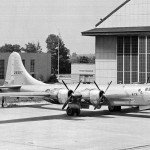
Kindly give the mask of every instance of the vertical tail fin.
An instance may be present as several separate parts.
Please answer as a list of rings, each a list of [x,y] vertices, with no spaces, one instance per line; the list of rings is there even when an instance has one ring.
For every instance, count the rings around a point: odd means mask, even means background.
[[[4,85],[8,84],[6,85],[43,85],[44,83],[33,78],[26,70],[22,62],[22,60],[19,54],[20,53],[14,52],[12,53],[11,53],[9,57],[8,62],[7,68],[5,81],[4,84]]]

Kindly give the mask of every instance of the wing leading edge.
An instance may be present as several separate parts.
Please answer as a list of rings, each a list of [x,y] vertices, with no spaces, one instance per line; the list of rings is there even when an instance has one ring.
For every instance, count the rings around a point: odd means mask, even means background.
[[[5,88],[12,89],[20,89],[21,87],[21,85],[7,85],[9,86],[3,85],[5,86],[0,86],[0,89],[7,89]]]
[[[0,96],[3,97],[3,96],[6,97],[43,97],[50,96],[50,94],[46,92],[10,92],[6,93],[0,93]]]

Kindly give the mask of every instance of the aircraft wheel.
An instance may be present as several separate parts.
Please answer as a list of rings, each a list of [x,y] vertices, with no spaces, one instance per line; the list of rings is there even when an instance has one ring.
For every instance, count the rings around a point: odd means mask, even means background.
[[[74,114],[74,112],[73,108],[68,107],[66,111],[68,116],[73,116]]]

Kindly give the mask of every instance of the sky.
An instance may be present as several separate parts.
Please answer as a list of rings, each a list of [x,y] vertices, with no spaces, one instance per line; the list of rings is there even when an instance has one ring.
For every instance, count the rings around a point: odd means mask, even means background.
[[[81,32],[91,29],[95,28],[95,23],[99,22],[100,18],[104,18],[107,15],[118,6],[126,0],[1,0],[0,9],[0,46],[6,44],[18,44],[23,47],[29,42],[35,43],[39,42],[43,50],[43,52],[47,52],[46,44],[46,40],[49,34],[53,34],[60,35],[65,45],[70,51],[71,54],[75,52],[78,54],[86,54],[95,53],[95,37],[83,36],[82,37]]]

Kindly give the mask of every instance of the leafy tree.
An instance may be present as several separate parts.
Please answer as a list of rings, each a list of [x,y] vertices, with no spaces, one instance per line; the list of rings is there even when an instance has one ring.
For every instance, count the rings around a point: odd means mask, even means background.
[[[47,38],[46,40],[47,46],[48,51],[46,52],[51,53],[52,65],[52,73],[58,73],[58,49],[59,51],[59,72],[62,74],[66,74],[71,73],[71,68],[70,57],[70,53],[69,49],[66,48],[64,43],[60,37],[56,35],[52,34],[50,34]]]
[[[14,51],[19,52],[21,52],[22,48],[21,49],[20,45],[14,44],[16,45],[6,44],[5,45],[0,47],[0,52],[10,52],[10,53]]]
[[[71,59],[71,63],[79,63],[80,62],[80,58],[76,53],[72,53]]]
[[[91,64],[95,64],[95,56],[91,56],[90,58],[89,56],[89,63]]]
[[[30,53],[41,53],[42,51],[42,49],[39,42],[37,44],[28,42],[28,44],[25,44],[25,48],[21,49],[25,52]]]
[[[80,59],[80,63],[89,63],[89,58],[86,56],[81,56]]]
[[[72,53],[71,59],[71,63],[85,63],[94,64],[95,62],[95,56],[92,54],[86,55],[88,56],[84,55],[86,56],[81,56],[75,53]]]
[[[48,83],[57,83],[58,81],[57,77],[54,73],[53,75],[51,75],[47,82]]]

